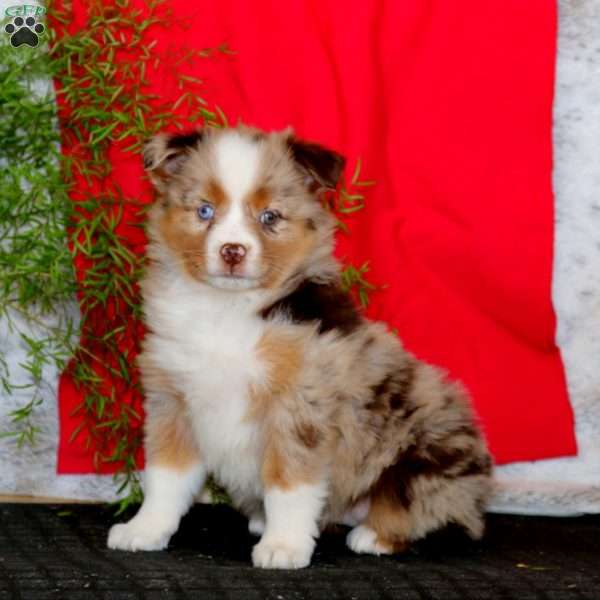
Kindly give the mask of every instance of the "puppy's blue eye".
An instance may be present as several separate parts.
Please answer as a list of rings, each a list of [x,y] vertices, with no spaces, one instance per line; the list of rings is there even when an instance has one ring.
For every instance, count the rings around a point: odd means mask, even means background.
[[[214,207],[210,204],[205,203],[198,208],[197,212],[200,219],[205,220],[211,220],[214,216],[214,211],[215,213]]]
[[[265,210],[260,214],[259,219],[262,224],[266,226],[271,226],[275,224],[282,216],[276,211],[270,210]]]

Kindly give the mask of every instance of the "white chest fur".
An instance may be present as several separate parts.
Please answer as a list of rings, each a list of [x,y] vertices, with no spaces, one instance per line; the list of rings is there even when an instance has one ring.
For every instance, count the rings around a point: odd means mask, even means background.
[[[207,468],[235,499],[242,502],[263,496],[259,473],[260,442],[258,425],[248,420],[248,392],[250,383],[260,377],[262,369],[254,351],[265,327],[263,320],[255,315],[260,298],[254,293],[222,291],[190,282],[176,280],[165,282],[164,288],[146,300],[145,308],[148,321],[154,332],[147,340],[146,350],[154,355],[171,375],[187,402],[202,458]]]

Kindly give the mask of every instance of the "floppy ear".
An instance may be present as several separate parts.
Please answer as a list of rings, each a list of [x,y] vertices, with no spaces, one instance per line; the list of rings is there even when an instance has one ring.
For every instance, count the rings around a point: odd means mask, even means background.
[[[142,152],[144,168],[148,173],[151,181],[158,189],[162,189],[167,180],[180,171],[183,165],[189,157],[190,151],[198,147],[204,137],[204,132],[200,130],[194,130],[189,132],[178,134],[159,133],[150,139],[145,145]]]
[[[292,158],[305,175],[307,180],[307,183],[312,192],[320,188],[333,189],[336,187],[344,168],[346,160],[341,154],[317,144],[300,140],[292,135],[286,139]]]

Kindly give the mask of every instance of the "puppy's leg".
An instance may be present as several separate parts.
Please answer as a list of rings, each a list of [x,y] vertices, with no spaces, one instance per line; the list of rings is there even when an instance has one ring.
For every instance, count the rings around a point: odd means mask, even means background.
[[[473,539],[479,539],[483,532],[483,510],[489,490],[489,464],[484,456],[481,465],[475,460],[467,460],[463,468],[469,473],[481,470],[480,474],[452,477],[448,472],[443,476],[430,475],[400,479],[393,475],[394,467],[386,470],[372,492],[369,512],[365,520],[348,534],[347,545],[357,553],[390,554],[405,551],[411,541],[423,538],[430,532],[441,528],[450,523],[460,524]]]
[[[204,478],[204,471],[201,465],[196,465],[183,471],[157,466],[147,466],[145,476],[145,498],[142,506],[134,518],[128,522],[114,525],[109,532],[108,547],[114,549],[135,551],[140,550],[161,550],[166,548],[171,537],[177,529],[181,518],[188,510],[196,492]]]
[[[260,542],[254,547],[252,557],[254,565],[263,568],[294,569],[309,566],[315,545],[315,539],[319,534],[317,522],[322,509],[326,493],[326,486],[324,482],[311,484],[300,484],[287,489],[273,487],[267,490],[265,496],[266,526]]]
[[[252,557],[254,566],[265,568],[291,569],[302,568],[309,565],[319,532],[318,523],[327,494],[326,480],[313,477],[308,480],[301,479],[294,481],[292,465],[283,463],[279,455],[270,450],[267,454],[263,478],[265,486],[265,507],[266,523],[265,530],[260,541],[253,549]]]
[[[144,488],[145,496],[143,504],[136,516],[127,523],[114,525],[109,532],[108,541],[108,548],[133,551],[140,550],[161,550],[167,546],[170,538],[177,529],[181,518],[188,510],[205,479],[205,473],[182,400],[175,396],[163,396],[160,402],[148,402],[146,424],[146,440],[145,444],[147,463],[144,480]]]
[[[349,533],[346,540],[348,547],[356,553],[380,555],[397,553],[407,549],[410,535],[410,514],[399,504],[394,505],[381,500],[381,498],[373,498],[368,515],[363,522],[352,529]]]

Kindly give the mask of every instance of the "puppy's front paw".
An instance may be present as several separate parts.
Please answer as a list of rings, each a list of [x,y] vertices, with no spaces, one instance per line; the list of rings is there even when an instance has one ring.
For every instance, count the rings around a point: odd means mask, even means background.
[[[148,518],[139,518],[135,517],[127,523],[115,524],[110,530],[107,544],[110,549],[114,549],[130,551],[153,551],[162,550],[166,548],[171,537],[174,532],[173,528],[168,526],[164,523],[157,522]]]
[[[297,569],[307,567],[310,563],[315,544],[312,536],[300,542],[281,539],[267,539],[263,538],[254,548],[252,554],[252,558],[254,566],[268,569]]]

